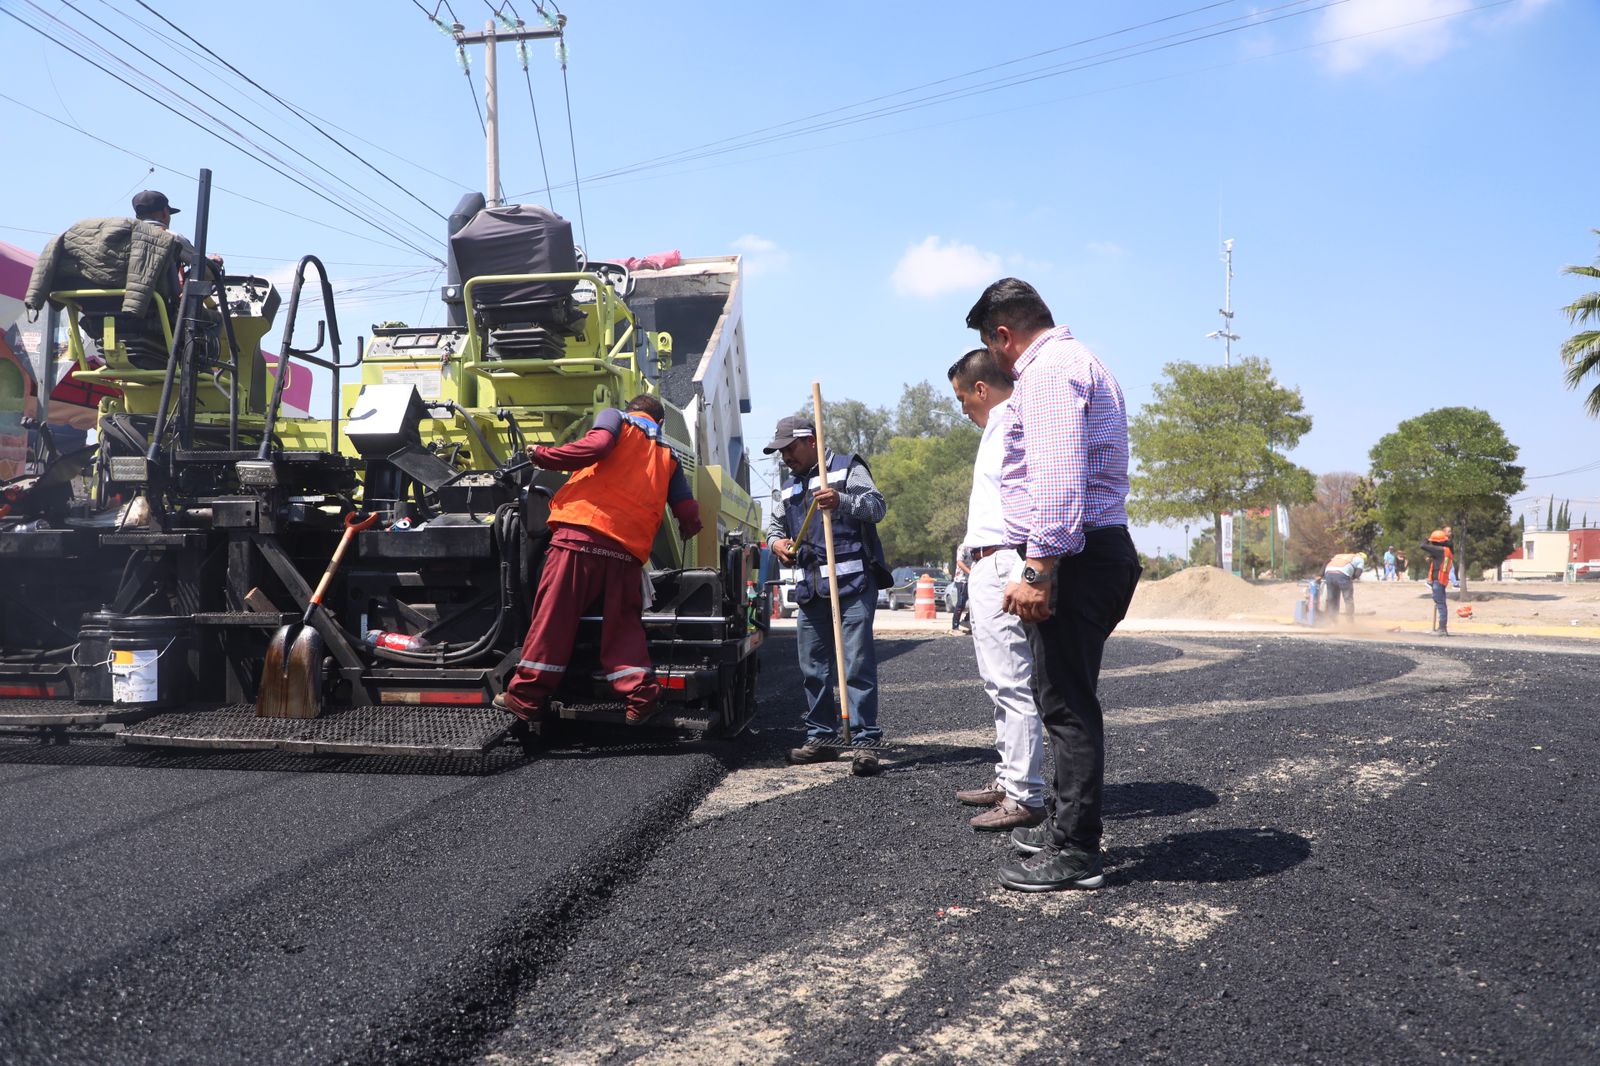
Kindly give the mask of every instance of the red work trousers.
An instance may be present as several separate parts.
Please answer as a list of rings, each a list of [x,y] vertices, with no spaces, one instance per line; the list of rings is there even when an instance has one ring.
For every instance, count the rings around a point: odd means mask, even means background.
[[[550,699],[565,676],[575,642],[580,617],[588,607],[598,606],[601,617],[600,669],[616,693],[639,715],[648,714],[660,695],[640,618],[643,606],[642,565],[634,560],[578,551],[552,543],[547,555],[519,665],[506,689],[507,701],[519,717],[538,718],[548,709]]]

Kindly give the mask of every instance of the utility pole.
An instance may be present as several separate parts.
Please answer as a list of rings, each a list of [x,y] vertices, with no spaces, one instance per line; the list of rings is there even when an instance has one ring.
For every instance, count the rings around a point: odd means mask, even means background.
[[[1234,314],[1231,307],[1231,282],[1233,277],[1232,262],[1234,239],[1227,239],[1224,243],[1225,283],[1225,307],[1218,310],[1223,319],[1222,329],[1205,334],[1208,339],[1223,339],[1225,343],[1225,366],[1231,367],[1231,343],[1240,339],[1239,335],[1231,331]]]
[[[485,44],[485,124],[486,146],[486,187],[484,191],[487,206],[500,206],[500,176],[497,110],[497,80],[496,47],[500,40],[520,41],[560,38],[567,18],[558,14],[550,24],[537,28],[529,28],[518,18],[513,27],[496,29],[494,20],[487,21],[485,31],[469,33],[458,23],[452,28],[452,35],[459,48],[472,44]]]

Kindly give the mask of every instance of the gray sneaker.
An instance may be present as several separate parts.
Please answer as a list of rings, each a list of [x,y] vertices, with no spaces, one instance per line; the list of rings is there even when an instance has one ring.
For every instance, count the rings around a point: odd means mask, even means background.
[[[1073,848],[1060,849],[1048,847],[1019,862],[1007,863],[1000,868],[999,879],[1002,886],[1016,891],[1039,892],[1072,889],[1098,890],[1104,883],[1101,857],[1098,853],[1092,854]]]
[[[1013,829],[1010,835],[1011,844],[1024,854],[1033,855],[1052,845],[1049,819],[1045,819],[1038,824],[1028,827]]]

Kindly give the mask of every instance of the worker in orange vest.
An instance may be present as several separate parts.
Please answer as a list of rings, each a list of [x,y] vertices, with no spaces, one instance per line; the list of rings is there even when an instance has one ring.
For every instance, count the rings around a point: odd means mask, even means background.
[[[531,446],[527,453],[535,467],[575,471],[553,498],[548,522],[553,532],[538,586],[533,615],[517,669],[495,705],[537,728],[567,670],[580,618],[587,607],[596,606],[603,618],[600,647],[601,670],[626,707],[626,722],[638,725],[653,716],[660,695],[642,624],[644,567],[667,507],[671,508],[683,538],[691,537],[702,529],[698,508],[676,456],[661,434],[664,409],[657,398],[645,393],[633,399],[624,411],[604,409],[583,439],[561,447]]]
[[[1434,632],[1441,636],[1448,636],[1448,612],[1446,596],[1454,561],[1453,552],[1452,530],[1449,526],[1433,531],[1421,548],[1429,558],[1427,580],[1434,603],[1436,616]]]

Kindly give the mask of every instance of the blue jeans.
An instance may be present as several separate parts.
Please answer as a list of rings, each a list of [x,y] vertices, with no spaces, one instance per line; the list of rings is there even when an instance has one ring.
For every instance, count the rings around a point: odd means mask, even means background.
[[[1429,583],[1436,612],[1435,629],[1442,631],[1448,631],[1448,608],[1446,596],[1447,586],[1441,581],[1433,581]]]
[[[799,607],[796,621],[799,662],[808,709],[803,719],[809,739],[834,740],[839,732],[840,718],[833,694],[835,667],[831,603],[827,596],[816,596]],[[856,743],[879,740],[877,674],[873,629],[877,593],[870,591],[840,600],[841,624],[846,659],[852,741]]]

